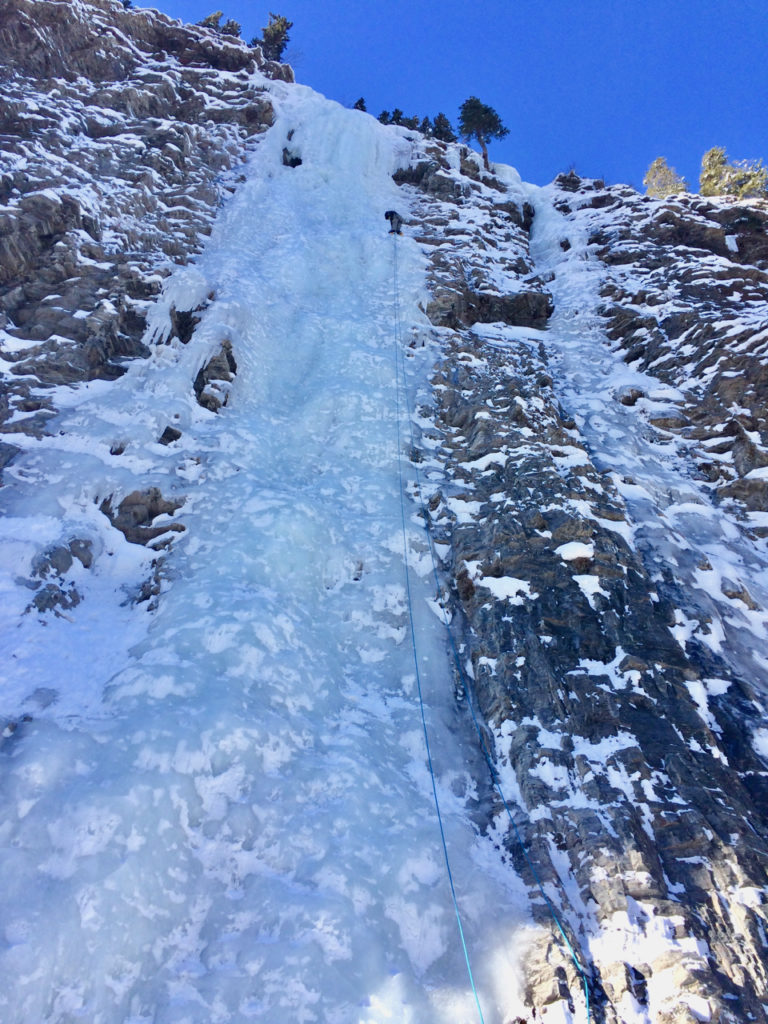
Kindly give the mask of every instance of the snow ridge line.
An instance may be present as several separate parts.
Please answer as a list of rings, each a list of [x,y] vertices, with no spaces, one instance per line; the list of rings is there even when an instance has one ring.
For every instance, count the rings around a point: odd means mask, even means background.
[[[405,496],[403,482],[400,422],[401,414],[400,400],[401,360],[402,337],[399,308],[399,290],[397,260],[397,232],[393,236],[394,266],[394,337],[395,351],[397,450],[404,563],[405,567],[405,581],[414,664],[422,727],[433,796],[439,827],[444,857],[459,934],[469,978],[481,1024],[485,1022],[472,970],[456,894],[438,796],[426,721],[418,659],[411,590],[410,586],[405,507]],[[406,396],[406,409],[410,419],[410,411]],[[403,391],[405,391],[405,378],[403,369]]]
[[[467,702],[483,755],[489,770],[491,780],[501,800],[525,860],[581,979],[584,992],[586,1024],[590,1024],[591,1018],[589,982],[585,971],[552,902],[548,896],[512,814],[478,720],[474,706],[471,682],[461,663],[445,605],[441,595],[436,556],[430,525],[430,518],[425,504],[418,465],[414,463],[416,486],[423,525],[430,553],[437,604],[440,608],[454,662],[467,697]],[[395,330],[397,370],[397,406],[398,466],[400,474],[404,553],[406,564],[406,581],[414,656],[416,662],[416,648],[410,590],[407,573],[408,566],[406,544],[405,519],[400,447],[400,379],[402,378],[412,451],[416,449],[412,412],[407,392],[401,340],[397,255],[397,233],[393,237],[394,261]],[[464,938],[456,900],[437,798],[424,717],[424,709],[421,703],[421,711],[434,796],[443,842],[444,851],[462,942]],[[477,999],[466,947],[464,951],[470,978]],[[421,690],[417,663],[416,672],[420,704]],[[482,1021],[482,1013],[478,1000],[478,1008]]]

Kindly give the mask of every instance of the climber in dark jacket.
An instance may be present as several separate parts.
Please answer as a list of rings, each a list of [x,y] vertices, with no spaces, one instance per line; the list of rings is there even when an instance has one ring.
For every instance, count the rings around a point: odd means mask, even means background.
[[[390,221],[391,226],[389,233],[402,234],[401,229],[403,223],[403,219],[395,210],[389,210],[385,212],[385,218]]]

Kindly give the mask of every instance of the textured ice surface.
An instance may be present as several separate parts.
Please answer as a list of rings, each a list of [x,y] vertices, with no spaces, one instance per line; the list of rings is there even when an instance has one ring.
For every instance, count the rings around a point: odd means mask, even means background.
[[[4,589],[12,601],[3,638],[5,715],[33,714],[3,746],[1,777],[0,1016],[7,1024],[240,1022],[456,1022],[477,1020],[456,928],[425,760],[407,625],[401,548],[392,309],[393,248],[382,213],[403,202],[390,176],[407,141],[356,111],[346,111],[305,89],[272,83],[279,118],[253,155],[247,180],[223,212],[197,267],[171,278],[150,325],[160,338],[170,305],[183,309],[214,295],[189,345],[164,344],[112,386],[83,387],[60,419],[62,433],[28,447],[5,490]],[[517,960],[529,928],[525,896],[518,882],[471,820],[477,804],[475,745],[455,707],[442,627],[428,608],[429,582],[414,576],[417,640],[442,808],[463,924],[488,1024],[517,1015]],[[103,497],[149,484],[188,498],[178,517],[187,527],[166,559],[166,586],[154,616],[125,604],[124,587],[145,577],[152,553],[126,544],[95,509]],[[81,574],[84,601],[61,618],[15,620],[30,592],[13,583],[45,545],[85,534],[94,543],[95,567]],[[190,388],[195,373],[227,338],[239,366],[227,406],[218,417],[196,405]],[[400,251],[400,292],[407,325],[424,287],[423,256],[406,237]],[[288,133],[303,164],[292,170],[281,164]],[[156,444],[168,422],[183,432],[174,446]],[[428,366],[417,353],[410,372],[426,376]],[[416,518],[408,542],[422,543]],[[111,457],[110,447],[123,440],[125,454]]]

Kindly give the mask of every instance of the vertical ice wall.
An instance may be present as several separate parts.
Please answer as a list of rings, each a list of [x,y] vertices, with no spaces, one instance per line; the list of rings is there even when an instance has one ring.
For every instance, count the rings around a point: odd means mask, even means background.
[[[161,331],[168,309],[210,301],[189,344],[158,345],[153,358],[110,387],[87,388],[61,420],[61,432],[22,460],[6,501],[16,538],[8,553],[8,579],[30,554],[23,524],[44,509],[43,532],[86,531],[95,545],[95,565],[81,573],[82,603],[45,629],[28,619],[5,643],[25,642],[11,687],[21,705],[36,688],[50,694],[3,748],[0,1006],[7,1022],[336,1021],[469,1021],[478,1019],[456,931],[425,760],[406,614],[400,521],[392,294],[393,249],[382,213],[402,201],[390,177],[408,143],[365,116],[328,102],[306,89],[272,84],[278,120],[254,153],[245,183],[225,209],[196,268],[172,281],[152,323]],[[462,918],[487,1023],[509,1019],[518,1011],[516,958],[528,927],[518,882],[471,820],[479,802],[474,749],[457,714],[441,625],[429,609],[429,571],[416,520],[409,525],[419,654],[440,794]],[[187,498],[180,516],[187,530],[166,559],[167,586],[154,616],[122,607],[121,575],[113,566],[129,549],[95,514],[94,498],[131,489],[138,479]],[[197,406],[190,384],[199,368],[224,340],[230,342],[239,368],[226,408],[217,416]],[[414,322],[423,286],[422,256],[409,241],[400,242],[400,286],[405,323]],[[183,432],[169,448],[156,443],[168,421]],[[130,439],[120,460],[108,454],[116,436]]]

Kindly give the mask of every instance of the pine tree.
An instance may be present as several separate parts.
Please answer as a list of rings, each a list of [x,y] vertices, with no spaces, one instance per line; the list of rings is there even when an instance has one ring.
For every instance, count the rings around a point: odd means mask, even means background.
[[[224,24],[221,24],[221,19],[223,15],[223,11],[216,11],[206,17],[196,24],[210,29],[221,35],[230,35],[239,37],[241,30],[241,25],[236,21],[232,19],[228,19]]]
[[[441,111],[434,119],[432,131],[433,137],[441,141],[449,143],[457,141],[457,137],[454,132],[451,124],[446,116]]]
[[[378,117],[378,121],[383,124],[387,125],[391,123],[391,113],[387,110],[383,110]]]
[[[399,108],[395,108],[392,113],[390,124],[401,125],[403,120],[404,115],[403,111]]]
[[[688,182],[676,173],[674,168],[669,166],[664,157],[658,157],[650,165],[643,180],[646,190],[646,194],[658,198],[662,198],[679,193],[688,191]]]
[[[423,118],[419,126],[419,131],[423,134],[429,137],[433,136],[433,126],[431,121],[428,116]]]
[[[401,119],[401,123],[404,127],[415,130],[418,130],[420,123],[418,115],[414,115],[410,117],[404,117]]]
[[[702,196],[734,195],[740,198],[755,197],[765,197],[768,186],[768,170],[760,160],[752,161],[743,160],[732,163],[728,162],[724,147],[714,147],[703,155],[700,178],[700,192]]]
[[[262,29],[262,37],[254,37],[249,45],[261,47],[265,59],[279,62],[290,39],[288,34],[294,23],[289,21],[283,16],[270,12],[268,25]]]
[[[713,147],[704,154],[702,158],[700,177],[700,195],[705,196],[721,195],[727,193],[728,166],[726,152],[723,147]]]
[[[364,97],[360,97],[354,105],[354,109],[360,110],[367,113],[367,109]]]
[[[481,148],[485,170],[490,171],[487,148],[487,144],[492,138],[500,139],[509,134],[509,129],[504,126],[497,112],[492,108],[482,103],[477,97],[471,96],[460,107],[459,133],[468,142],[475,138]]]
[[[220,32],[220,22],[223,15],[223,11],[217,11],[210,14],[197,23],[199,26],[209,28],[217,32]]]
[[[736,161],[733,167],[733,189],[739,198],[768,198],[766,194],[768,190],[768,170],[761,160],[752,161],[743,160]]]

